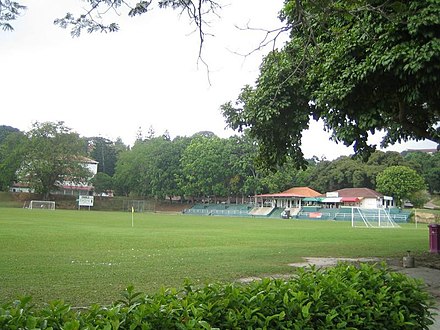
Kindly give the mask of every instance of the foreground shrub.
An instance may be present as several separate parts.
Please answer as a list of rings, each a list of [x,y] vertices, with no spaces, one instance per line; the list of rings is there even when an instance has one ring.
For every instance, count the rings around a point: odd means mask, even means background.
[[[384,266],[338,264],[335,268],[321,269],[300,269],[297,276],[288,280],[278,279],[265,279],[247,284],[211,284],[200,287],[193,287],[188,281],[182,290],[166,289],[152,296],[136,292],[131,286],[124,291],[122,299],[107,307],[96,305],[91,306],[87,311],[75,312],[67,305],[60,302],[54,302],[40,310],[31,307],[29,298],[25,298],[0,308],[0,329],[63,329],[67,330],[86,329],[242,329],[426,329],[433,323],[431,314],[432,300],[423,287],[423,283],[399,273],[391,272]]]

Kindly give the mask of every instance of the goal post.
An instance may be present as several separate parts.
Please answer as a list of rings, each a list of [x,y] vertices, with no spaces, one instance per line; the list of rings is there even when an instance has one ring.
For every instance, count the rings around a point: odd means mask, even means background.
[[[32,200],[29,204],[29,209],[40,209],[55,210],[55,201],[45,201]]]
[[[364,209],[357,207],[352,207],[351,218],[352,227],[377,228],[398,228],[400,227],[391,217],[389,213],[386,209],[381,208],[375,209]]]

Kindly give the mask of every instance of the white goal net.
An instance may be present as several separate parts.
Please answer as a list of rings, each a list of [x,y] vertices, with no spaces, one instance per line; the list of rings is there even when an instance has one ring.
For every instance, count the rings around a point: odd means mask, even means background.
[[[42,209],[55,210],[55,201],[41,201],[32,200],[29,204],[29,209]]]
[[[400,227],[391,217],[388,211],[382,208],[374,209],[364,209],[353,207],[351,215],[352,227],[377,228],[398,228]]]

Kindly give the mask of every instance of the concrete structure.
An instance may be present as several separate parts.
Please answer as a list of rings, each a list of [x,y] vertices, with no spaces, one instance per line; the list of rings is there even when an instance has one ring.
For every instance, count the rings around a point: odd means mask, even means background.
[[[389,196],[385,196],[377,191],[367,188],[345,188],[332,192],[328,192],[325,196],[321,203],[325,205],[329,205],[335,207],[357,207],[366,209],[390,208],[395,206],[393,198]]]
[[[294,187],[287,190],[279,193],[269,194],[263,194],[255,196],[255,204],[262,207],[275,207],[288,209],[295,208],[302,208],[302,202],[304,198],[314,198],[322,195],[318,192],[308,187]]]

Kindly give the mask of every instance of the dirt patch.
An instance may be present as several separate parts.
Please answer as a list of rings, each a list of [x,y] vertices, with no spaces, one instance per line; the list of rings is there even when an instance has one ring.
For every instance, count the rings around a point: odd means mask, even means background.
[[[311,257],[309,258],[304,258],[305,260],[304,262],[294,263],[289,264],[289,266],[296,267],[306,267],[312,265],[319,267],[329,267],[337,265],[337,263],[341,262],[358,263],[362,263],[379,262],[382,260],[378,258],[330,258],[332,257],[320,258]]]

